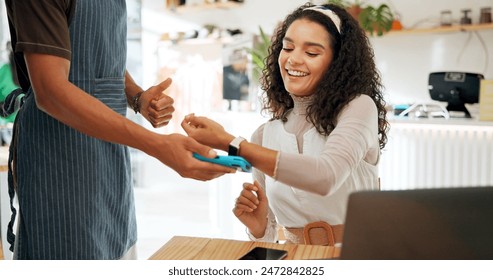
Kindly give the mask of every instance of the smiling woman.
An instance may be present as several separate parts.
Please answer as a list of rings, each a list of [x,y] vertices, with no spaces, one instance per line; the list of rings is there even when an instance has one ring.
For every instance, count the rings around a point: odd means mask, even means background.
[[[288,242],[333,245],[341,242],[347,199],[352,192],[363,190],[378,190],[378,164],[381,149],[386,145],[387,122],[381,83],[373,58],[373,53],[365,33],[354,18],[344,9],[334,5],[315,6],[309,3],[299,7],[286,17],[274,34],[261,81],[265,96],[264,110],[271,112],[272,119],[258,128],[254,133],[250,142],[242,140],[237,153],[253,165],[253,183],[244,183],[234,208],[234,214],[248,229],[251,240],[274,242],[279,240],[277,228],[281,227]],[[189,116],[181,123],[186,132],[201,143],[226,151],[238,138],[225,131],[221,125],[205,117]],[[304,238],[304,230],[309,230],[308,239]]]

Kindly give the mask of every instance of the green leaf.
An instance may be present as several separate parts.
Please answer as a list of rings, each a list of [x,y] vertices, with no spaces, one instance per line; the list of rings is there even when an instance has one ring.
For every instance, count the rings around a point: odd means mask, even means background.
[[[378,36],[382,36],[383,34],[391,29],[393,20],[394,20],[394,16],[390,8],[386,4],[382,4],[376,8],[370,5],[364,8],[359,16],[359,20],[361,25],[363,29],[373,35],[374,32],[376,32]]]
[[[252,63],[254,67],[253,70],[254,77],[258,80],[265,66],[265,59],[268,54],[268,50],[271,44],[270,38],[263,30],[259,25],[259,31],[261,42],[255,44],[253,48],[246,48],[247,52],[251,54],[252,59]]]

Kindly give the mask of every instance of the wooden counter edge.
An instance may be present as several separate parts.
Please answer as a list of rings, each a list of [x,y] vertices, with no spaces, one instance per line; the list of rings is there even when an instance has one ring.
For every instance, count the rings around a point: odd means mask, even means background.
[[[190,237],[182,236],[174,236],[149,258],[149,260],[191,260],[195,259],[196,255],[204,248],[211,239],[209,238]]]
[[[223,239],[205,238],[199,237],[174,236],[148,259],[151,260],[237,260],[252,248],[257,246],[284,250],[288,251],[288,255],[284,260],[302,260],[331,259],[338,258],[340,253],[340,248],[335,247],[310,245],[284,244]]]

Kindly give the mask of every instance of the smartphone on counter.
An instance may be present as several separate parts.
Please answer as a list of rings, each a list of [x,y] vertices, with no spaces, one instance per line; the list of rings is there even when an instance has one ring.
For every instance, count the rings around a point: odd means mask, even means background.
[[[252,167],[251,164],[242,157],[238,156],[225,156],[219,155],[214,158],[207,158],[198,154],[194,153],[193,152],[193,156],[197,159],[204,161],[222,165],[225,166],[235,168],[239,171],[246,172],[251,172]]]
[[[287,255],[288,252],[284,250],[274,249],[262,247],[255,247],[239,259],[242,260],[279,260],[284,259]]]

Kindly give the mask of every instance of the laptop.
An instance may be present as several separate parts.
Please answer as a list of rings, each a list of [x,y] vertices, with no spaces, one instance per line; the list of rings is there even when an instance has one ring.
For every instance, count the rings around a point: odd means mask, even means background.
[[[493,259],[493,187],[471,187],[469,188],[451,188],[390,191],[366,191],[353,193],[349,196],[343,242],[341,250],[340,259],[364,260],[368,259],[381,260],[442,260]]]

